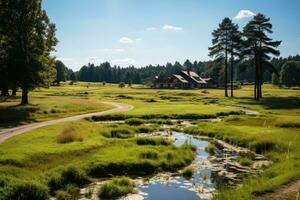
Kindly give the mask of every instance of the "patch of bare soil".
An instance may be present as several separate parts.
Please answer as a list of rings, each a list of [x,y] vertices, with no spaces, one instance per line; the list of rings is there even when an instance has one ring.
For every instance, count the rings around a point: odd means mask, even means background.
[[[265,194],[261,196],[256,198],[256,200],[300,200],[300,180],[297,180],[281,187],[273,192]]]

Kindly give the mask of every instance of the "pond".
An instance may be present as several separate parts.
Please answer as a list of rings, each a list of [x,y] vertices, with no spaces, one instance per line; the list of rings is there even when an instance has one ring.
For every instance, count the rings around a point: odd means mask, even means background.
[[[179,146],[187,142],[187,143],[195,145],[197,148],[197,154],[195,159],[192,164],[194,171],[192,178],[188,180],[182,176],[164,176],[158,175],[149,180],[150,181],[139,187],[140,193],[145,199],[152,200],[158,200],[156,199],[165,200],[178,200],[187,199],[192,200],[207,199],[211,198],[212,193],[215,189],[215,185],[212,181],[211,171],[208,162],[208,153],[204,150],[206,146],[208,146],[209,142],[189,136],[185,134],[181,133],[173,133],[171,137],[175,140],[174,145]]]

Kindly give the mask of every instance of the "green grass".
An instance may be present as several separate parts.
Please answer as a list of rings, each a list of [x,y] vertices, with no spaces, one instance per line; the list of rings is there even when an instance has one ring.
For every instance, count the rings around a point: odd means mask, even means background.
[[[107,138],[102,135],[100,131],[117,129],[118,130],[126,125],[122,125],[96,124],[84,120],[73,122],[59,124],[38,129],[12,138],[0,145],[0,184],[0,196],[8,190],[6,189],[2,192],[1,188],[11,188],[17,180],[21,180],[30,182],[36,182],[44,187],[54,195],[56,191],[65,191],[70,184],[74,185],[79,187],[87,183],[90,177],[106,177],[112,175],[122,175],[126,174],[135,175],[148,175],[162,170],[171,171],[175,171],[191,163],[194,158],[193,150],[189,146],[185,146],[178,148],[163,139],[155,139],[155,145],[150,145],[143,143],[143,145],[137,144],[137,138]],[[70,127],[83,137],[83,141],[75,141],[68,143],[57,143],[57,136],[61,131],[70,129]],[[173,157],[168,156],[171,152]],[[133,126],[130,130],[135,130]]]
[[[233,144],[249,148],[267,157],[275,163],[258,176],[254,176],[245,180],[243,186],[236,189],[225,188],[218,193],[217,199],[229,199],[233,196],[237,199],[253,199],[255,195],[274,190],[284,184],[300,178],[300,131],[299,127],[300,119],[300,90],[279,88],[264,84],[263,89],[264,98],[260,102],[252,100],[253,86],[247,86],[235,91],[235,98],[223,98],[224,93],[221,89],[193,90],[162,90],[146,89],[142,86],[134,85],[130,88],[119,88],[118,85],[89,83],[78,83],[72,86],[65,84],[59,87],[52,87],[48,89],[40,89],[30,93],[31,104],[27,106],[17,106],[19,100],[15,98],[0,99],[0,127],[7,127],[19,124],[52,119],[90,112],[105,110],[111,108],[101,103],[103,101],[121,102],[133,105],[135,109],[125,113],[106,116],[95,116],[93,120],[125,120],[131,118],[138,118],[138,121],[151,122],[157,124],[167,124],[172,119],[198,119],[220,117],[224,120],[219,123],[201,122],[195,127],[185,129],[189,134],[204,135],[221,139]],[[133,138],[134,133],[141,132],[149,133],[159,128],[154,125],[149,128],[144,125],[140,125],[128,128],[124,125],[113,127],[109,125],[94,124],[87,121],[79,121],[77,122],[60,124],[39,129],[10,139],[0,146],[0,184],[5,182],[9,185],[18,180],[31,181],[45,186],[52,173],[59,174],[70,165],[74,166],[91,176],[102,177],[110,173],[114,175],[123,175],[117,173],[118,169],[121,173],[132,174],[139,170],[145,174],[154,173],[158,170],[174,170],[186,166],[193,158],[191,147],[176,148],[168,142],[160,139],[138,138]],[[74,127],[77,134],[82,137],[82,141],[73,140],[69,143],[57,143],[57,136],[67,127]],[[240,115],[240,107],[258,110],[261,114],[256,117]],[[115,137],[111,137],[111,130],[118,130]],[[125,128],[131,133],[124,133]],[[105,138],[102,134],[109,133]],[[230,114],[236,114],[233,116],[226,116]]]
[[[104,199],[116,199],[119,197],[124,196],[130,193],[133,193],[134,189],[134,184],[129,178],[125,177],[116,177],[118,178],[114,178],[110,181],[104,184],[100,187],[99,194],[98,193],[99,198]]]

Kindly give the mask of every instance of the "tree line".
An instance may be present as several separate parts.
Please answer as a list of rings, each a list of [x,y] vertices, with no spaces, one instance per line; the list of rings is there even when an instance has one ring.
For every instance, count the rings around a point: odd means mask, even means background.
[[[57,78],[57,80],[63,81],[65,80],[91,82],[99,82],[118,83],[123,82],[127,84],[131,83],[134,84],[151,84],[155,76],[168,76],[179,73],[181,70],[185,70],[188,68],[204,78],[212,78],[214,82],[220,86],[224,86],[224,63],[213,61],[194,61],[186,60],[183,64],[177,61],[174,63],[168,63],[164,65],[156,65],[158,66],[149,65],[138,68],[131,66],[127,67],[113,66],[108,62],[102,63],[98,65],[92,64],[84,65],[78,72],[74,72],[66,67],[61,71],[59,66],[57,69],[58,77],[66,77],[62,79]],[[234,63],[233,68],[233,82],[243,84],[252,83],[256,80],[253,75],[255,71],[254,67],[251,67],[251,63],[248,61],[244,61],[238,64]],[[278,58],[272,58],[271,63],[279,73],[281,70],[283,65],[288,61],[300,61],[300,56],[298,55],[285,58],[280,57]],[[263,82],[271,82],[274,75],[273,70],[266,70],[262,78]],[[58,75],[60,70],[63,75]],[[57,61],[57,63],[61,63],[61,61]],[[284,81],[282,84],[285,85]],[[280,77],[276,75],[276,77]]]

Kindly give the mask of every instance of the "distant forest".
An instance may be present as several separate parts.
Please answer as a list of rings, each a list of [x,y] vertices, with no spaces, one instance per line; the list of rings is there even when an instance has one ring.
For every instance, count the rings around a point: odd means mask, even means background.
[[[91,64],[81,67],[80,71],[74,72],[68,68],[60,61],[56,61],[57,78],[58,82],[67,80],[89,82],[97,82],[118,83],[122,82],[126,83],[139,84],[143,83],[144,84],[151,83],[155,76],[167,76],[178,73],[180,71],[188,68],[194,71],[203,77],[211,77],[216,82],[223,84],[224,76],[224,68],[222,63],[211,61],[207,61],[203,62],[199,61],[190,62],[188,59],[183,63],[175,62],[174,64],[168,63],[165,65],[160,65],[154,66],[150,65],[139,68],[131,66],[124,68],[117,66],[112,66],[109,62],[105,62],[98,65]],[[254,68],[252,63],[243,62],[245,63],[236,63],[235,67],[234,80],[242,83],[254,81]],[[300,61],[300,55],[283,58],[274,58],[270,61],[280,73],[283,64],[289,61]],[[264,74],[264,82],[272,82],[272,72],[266,71]]]

